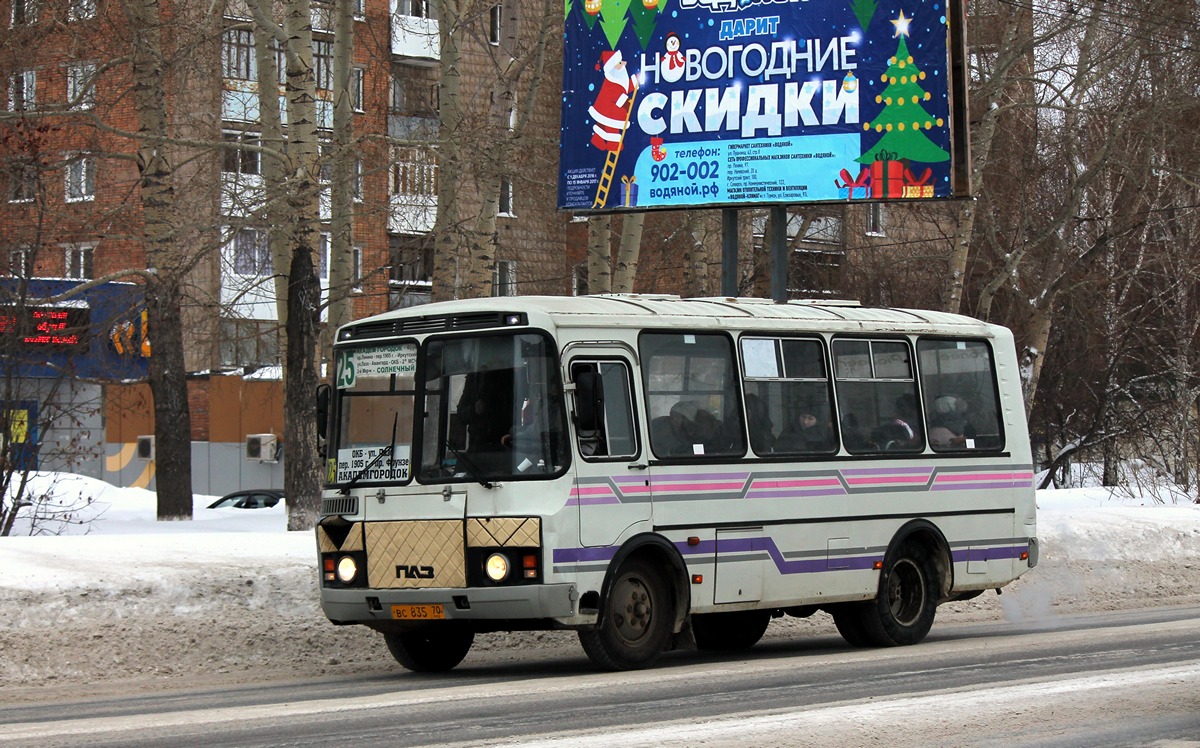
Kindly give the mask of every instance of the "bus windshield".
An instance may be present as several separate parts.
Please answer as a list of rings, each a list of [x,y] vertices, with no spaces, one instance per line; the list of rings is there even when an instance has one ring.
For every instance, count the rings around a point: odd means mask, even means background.
[[[429,340],[425,345],[424,390],[421,461],[418,478],[422,482],[454,480],[486,482],[491,480],[558,475],[567,468],[566,418],[562,387],[552,343],[543,334],[526,333]]]
[[[410,478],[410,458],[412,445],[417,347],[413,342],[369,347],[346,348],[338,352],[335,379],[340,401],[335,440],[329,453],[327,484],[386,482],[407,482]]]

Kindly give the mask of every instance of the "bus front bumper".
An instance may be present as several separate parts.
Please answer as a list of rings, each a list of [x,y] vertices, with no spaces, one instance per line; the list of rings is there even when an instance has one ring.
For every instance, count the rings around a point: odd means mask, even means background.
[[[569,619],[575,616],[579,594],[574,584],[546,584],[509,587],[484,588],[380,589],[321,589],[321,605],[326,616],[335,623],[366,624],[412,620],[398,617],[409,614],[410,608],[396,611],[396,606],[419,606],[417,610],[445,620],[522,620]]]

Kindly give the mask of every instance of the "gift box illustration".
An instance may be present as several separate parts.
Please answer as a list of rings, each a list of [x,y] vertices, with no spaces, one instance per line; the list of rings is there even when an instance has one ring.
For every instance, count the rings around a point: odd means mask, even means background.
[[[621,177],[622,184],[621,188],[622,206],[627,207],[633,207],[637,206],[638,190],[638,186],[636,183],[636,176],[629,175]]]

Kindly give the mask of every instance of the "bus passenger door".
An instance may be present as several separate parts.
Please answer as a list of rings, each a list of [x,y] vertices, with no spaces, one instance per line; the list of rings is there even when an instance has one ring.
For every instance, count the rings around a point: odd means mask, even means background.
[[[568,376],[573,389],[573,416],[576,476],[571,499],[579,508],[580,543],[586,547],[603,547],[616,544],[625,532],[639,523],[648,523],[651,518],[650,492],[645,458],[639,441],[634,405],[634,381],[627,351],[589,346],[568,359]]]

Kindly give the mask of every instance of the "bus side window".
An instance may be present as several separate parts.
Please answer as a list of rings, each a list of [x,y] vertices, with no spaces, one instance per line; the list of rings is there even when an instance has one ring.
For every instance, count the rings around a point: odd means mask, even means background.
[[[925,415],[929,428],[929,442],[934,451],[983,450],[1000,450],[1005,446],[996,392],[995,375],[990,348],[986,342],[973,340],[920,339],[917,345],[921,384],[924,395]]]
[[[904,340],[875,340],[842,338],[833,340],[832,347],[836,394],[840,413],[843,444],[851,454],[882,452],[923,452],[926,445],[909,346]]]
[[[638,454],[635,432],[629,369],[623,361],[577,361],[571,365],[571,377],[576,386],[575,397],[576,406],[575,423],[580,454],[586,458],[631,458]]]

